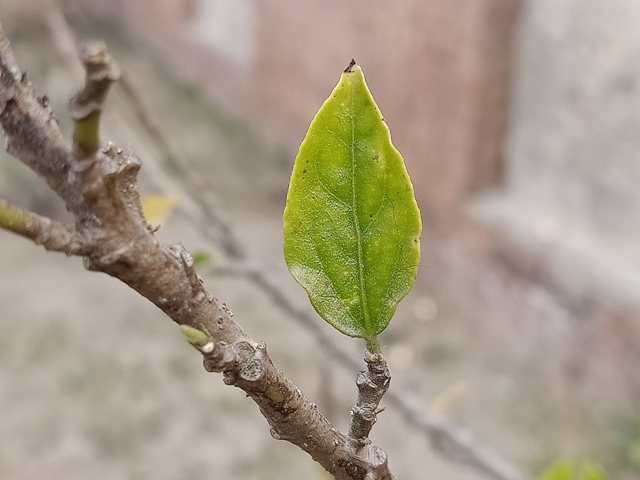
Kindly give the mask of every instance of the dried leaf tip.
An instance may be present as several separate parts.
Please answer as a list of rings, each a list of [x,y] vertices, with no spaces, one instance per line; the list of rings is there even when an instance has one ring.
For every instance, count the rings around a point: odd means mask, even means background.
[[[352,58],[352,60],[344,71],[344,73],[351,73],[354,71],[354,67],[357,65],[355,59]]]

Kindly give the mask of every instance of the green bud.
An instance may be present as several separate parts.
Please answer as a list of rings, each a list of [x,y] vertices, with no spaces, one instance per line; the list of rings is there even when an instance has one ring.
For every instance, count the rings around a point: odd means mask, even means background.
[[[192,327],[188,325],[180,325],[182,332],[187,338],[190,344],[199,349],[203,347],[212,340],[209,334],[201,330]]]

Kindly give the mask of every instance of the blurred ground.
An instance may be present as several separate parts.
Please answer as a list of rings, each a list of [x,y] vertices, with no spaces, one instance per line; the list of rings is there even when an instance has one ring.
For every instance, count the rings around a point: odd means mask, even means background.
[[[0,232],[0,478],[21,480],[31,478],[163,480],[325,478],[319,468],[295,447],[271,439],[265,422],[249,400],[200,367],[199,355],[185,342],[177,327],[146,301],[111,278],[84,271],[79,260],[48,253],[8,233]],[[589,309],[573,306],[542,285],[514,273],[495,255],[488,237],[472,227],[445,238],[427,228],[423,238],[423,262],[416,287],[403,303],[382,339],[393,376],[392,388],[407,392],[459,425],[463,425],[515,463],[532,472],[559,456],[587,456],[604,463],[618,480],[637,478],[628,468],[626,431],[635,425],[640,391],[637,319],[620,310],[612,321],[596,301]],[[298,305],[308,305],[304,293],[287,275],[281,251],[281,216],[292,155],[261,142],[240,120],[228,118],[144,45],[132,45],[121,32],[103,32],[148,111],[184,164],[211,182],[216,197],[214,208],[231,224],[243,247]],[[345,428],[355,395],[354,372],[347,372],[325,357],[311,335],[248,282],[207,272],[202,274],[218,298],[223,299],[254,338],[265,340],[275,361],[340,428]],[[390,408],[381,416],[372,439],[388,451],[395,475],[406,480],[424,479],[480,480],[482,475],[450,463],[431,452],[427,443]],[[49,94],[62,125],[66,125],[65,101],[75,88],[42,26],[9,24],[1,20],[14,43],[16,58],[42,92]],[[158,193],[152,166],[167,166],[163,154],[144,132],[118,86],[114,89],[105,137],[138,154],[143,160],[142,194]],[[43,213],[62,216],[61,209],[45,191],[45,187],[3,153],[0,165],[0,195]],[[170,243],[181,242],[190,250],[215,250],[194,225],[176,213],[160,231],[160,238]],[[334,333],[335,341],[348,346],[356,357],[362,354],[359,343]]]

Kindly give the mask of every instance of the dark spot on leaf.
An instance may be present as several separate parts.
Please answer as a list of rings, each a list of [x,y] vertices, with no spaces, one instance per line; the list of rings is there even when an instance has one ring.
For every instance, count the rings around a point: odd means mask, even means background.
[[[303,174],[306,174],[307,173],[307,169],[304,169],[303,172]]]
[[[369,217],[372,218],[373,216],[373,214],[369,214]]]
[[[373,159],[375,162],[379,162],[379,157],[380,159],[379,155],[375,155],[374,157],[373,155]]]

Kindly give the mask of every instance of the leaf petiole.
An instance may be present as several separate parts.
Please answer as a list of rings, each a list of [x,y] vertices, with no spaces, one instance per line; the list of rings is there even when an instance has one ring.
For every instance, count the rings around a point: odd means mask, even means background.
[[[367,351],[366,355],[366,359],[368,363],[378,363],[383,360],[382,353],[382,349],[377,335],[369,338],[365,338],[365,342]]]

